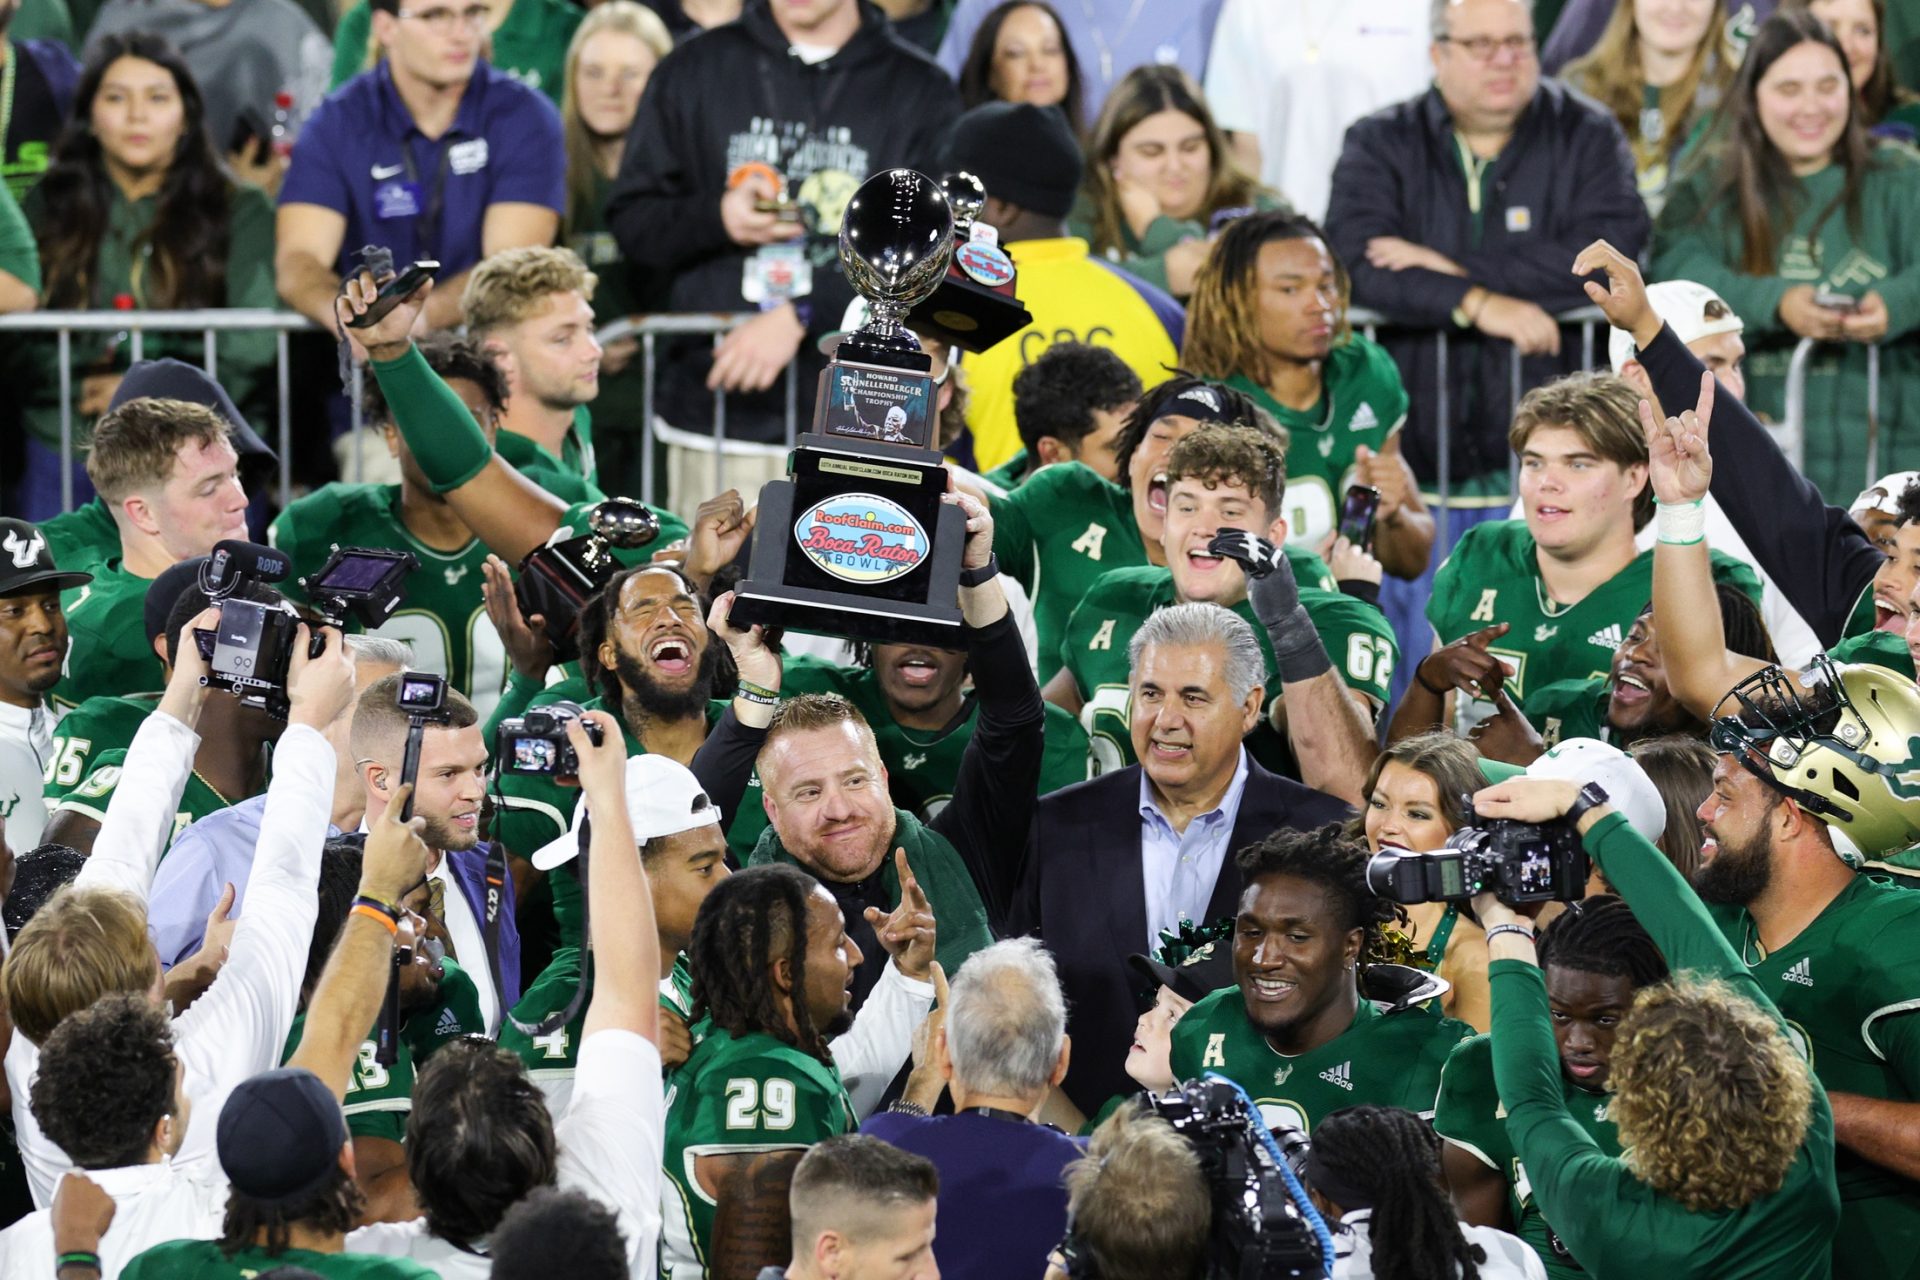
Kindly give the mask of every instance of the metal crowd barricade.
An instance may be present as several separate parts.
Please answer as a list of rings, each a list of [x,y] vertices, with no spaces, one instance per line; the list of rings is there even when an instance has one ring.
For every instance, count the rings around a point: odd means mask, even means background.
[[[1776,443],[1796,469],[1804,471],[1806,416],[1806,382],[1813,352],[1821,343],[1813,338],[1803,338],[1796,346],[1789,360],[1784,393],[1783,422],[1770,425]],[[1871,487],[1881,476],[1878,454],[1880,439],[1880,344],[1868,344],[1866,348],[1867,362],[1867,457],[1863,487]]]
[[[279,458],[278,491],[282,507],[291,496],[290,447],[291,390],[289,369],[288,334],[315,327],[306,317],[297,313],[262,309],[207,309],[182,311],[42,311],[0,315],[0,333],[52,333],[56,334],[60,405],[61,502],[63,512],[73,508],[73,486],[70,462],[74,452],[74,393],[71,363],[73,333],[129,333],[132,361],[143,359],[145,332],[203,332],[203,365],[210,377],[217,377],[216,333],[269,330],[276,332],[277,451]]]

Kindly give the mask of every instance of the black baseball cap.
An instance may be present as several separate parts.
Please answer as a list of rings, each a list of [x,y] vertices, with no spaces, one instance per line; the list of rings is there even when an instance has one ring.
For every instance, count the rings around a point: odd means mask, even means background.
[[[188,591],[200,592],[204,600],[205,596],[199,584],[200,572],[210,557],[202,555],[178,562],[166,569],[149,584],[143,606],[143,619],[148,646],[165,631],[167,621],[179,599]]]
[[[305,1202],[330,1182],[339,1169],[339,1155],[349,1136],[340,1103],[314,1073],[298,1068],[281,1068],[254,1075],[237,1086],[222,1107],[217,1126],[217,1154],[233,1190],[257,1204],[272,1207],[294,1206]]]
[[[109,412],[134,399],[149,398],[177,400],[198,404],[213,410],[228,422],[232,433],[232,443],[244,466],[277,464],[277,456],[247,422],[225,389],[201,368],[173,358],[163,358],[134,363],[122,378],[109,402]]]
[[[1144,1003],[1150,1006],[1160,986],[1167,986],[1188,1002],[1197,1002],[1216,991],[1234,985],[1231,941],[1229,937],[1207,943],[1194,951],[1174,967],[1145,954],[1133,954],[1128,957],[1128,964],[1136,975],[1149,984]]]
[[[0,596],[7,596],[32,588],[63,590],[80,587],[93,581],[90,573],[62,571],[56,565],[44,534],[33,523],[15,518],[0,517]]]

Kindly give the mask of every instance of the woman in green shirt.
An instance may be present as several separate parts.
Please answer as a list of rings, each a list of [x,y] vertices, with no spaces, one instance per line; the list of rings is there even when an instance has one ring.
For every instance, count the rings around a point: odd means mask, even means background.
[[[1827,26],[1806,11],[1780,11],[1764,23],[1749,46],[1739,77],[1695,167],[1677,182],[1655,227],[1653,278],[1694,280],[1716,291],[1746,322],[1748,403],[1761,417],[1784,421],[1786,372],[1795,344],[1806,337],[1817,341],[1806,382],[1804,471],[1828,496],[1853,494],[1876,477],[1867,475],[1871,453],[1878,473],[1920,466],[1920,346],[1910,337],[1920,320],[1920,157],[1909,148],[1868,139],[1843,50]],[[1877,436],[1870,448],[1867,344],[1881,345]]]
[[[51,166],[22,204],[40,249],[45,305],[50,310],[177,310],[207,308],[271,308],[277,304],[273,273],[273,207],[262,191],[231,181],[205,129],[201,94],[181,57],[160,37],[134,33],[104,38],[81,74],[72,114],[55,145]],[[50,335],[21,342],[12,381],[28,431],[29,472],[47,483],[25,487],[30,519],[51,516],[59,510],[60,383],[56,340]],[[84,444],[93,418],[105,409],[134,353],[130,334],[75,333],[70,364],[75,440]],[[217,377],[243,411],[274,357],[275,336],[267,331],[229,334],[219,339]],[[144,339],[143,357],[177,356],[199,365],[205,357],[201,334],[153,334]],[[76,461],[75,499],[82,502],[92,491]]]
[[[642,93],[656,64],[673,48],[666,26],[653,10],[631,0],[607,0],[590,12],[575,32],[566,57],[566,88],[560,105],[567,157],[567,203],[561,237],[599,278],[594,300],[598,324],[604,325],[622,317],[667,308],[666,278],[645,274],[628,263],[605,221],[605,206]],[[594,404],[598,474],[602,487],[613,493],[640,493],[644,381],[637,339],[623,338],[606,344],[601,358],[599,392]]]
[[[1850,77],[1864,112],[1864,121],[1874,136],[1912,143],[1920,140],[1920,97],[1899,83],[1883,38],[1887,19],[1885,0],[1796,0],[1784,7],[1807,9],[1830,27],[1845,54]]]
[[[1069,229],[1111,262],[1182,299],[1193,291],[1195,275],[1207,256],[1212,219],[1230,210],[1286,209],[1285,202],[1241,170],[1198,88],[1184,71],[1173,65],[1145,65],[1130,71],[1112,90],[1089,143],[1084,191],[1069,219]]]

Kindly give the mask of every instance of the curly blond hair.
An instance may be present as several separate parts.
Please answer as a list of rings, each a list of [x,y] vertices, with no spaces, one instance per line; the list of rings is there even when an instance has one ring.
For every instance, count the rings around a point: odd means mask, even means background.
[[[500,329],[516,325],[541,311],[552,294],[574,291],[591,301],[598,279],[571,248],[543,246],[524,246],[504,250],[487,258],[472,269],[462,296],[462,311],[472,339],[479,340]]]
[[[1775,1018],[1723,981],[1682,977],[1642,988],[1619,1028],[1611,1058],[1612,1100],[1608,1109],[1623,1147],[1623,1160],[1637,1178],[1694,1213],[1740,1208],[1780,1189],[1804,1142],[1811,1121],[1811,1071]]]

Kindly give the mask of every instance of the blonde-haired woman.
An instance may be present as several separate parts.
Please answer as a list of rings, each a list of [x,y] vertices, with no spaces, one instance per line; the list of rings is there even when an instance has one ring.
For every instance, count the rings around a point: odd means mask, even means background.
[[[1726,8],[1720,0],[1621,0],[1592,51],[1566,68],[1561,79],[1597,100],[1614,114],[1632,145],[1639,189],[1652,214],[1659,214],[1677,157],[1706,115],[1715,108],[1731,84],[1739,58],[1729,41]]]
[[[1227,210],[1286,209],[1285,203],[1240,169],[1198,86],[1176,65],[1146,65],[1129,72],[1111,92],[1089,142],[1084,192],[1068,221],[1072,232],[1088,241],[1093,252],[1182,299],[1192,292],[1195,276],[1206,257],[1213,216]]]
[[[627,264],[604,219],[605,205],[640,99],[654,68],[672,48],[671,36],[657,13],[633,0],[610,0],[590,10],[575,31],[567,51],[561,111],[567,162],[567,197],[561,237],[600,279],[594,302],[599,324],[664,306],[664,281],[651,279]],[[611,493],[639,493],[641,435],[636,431],[621,431],[622,424],[640,425],[644,417],[642,378],[633,360],[638,342],[625,337],[606,344],[601,363],[600,391],[595,403],[597,458],[602,485]]]

